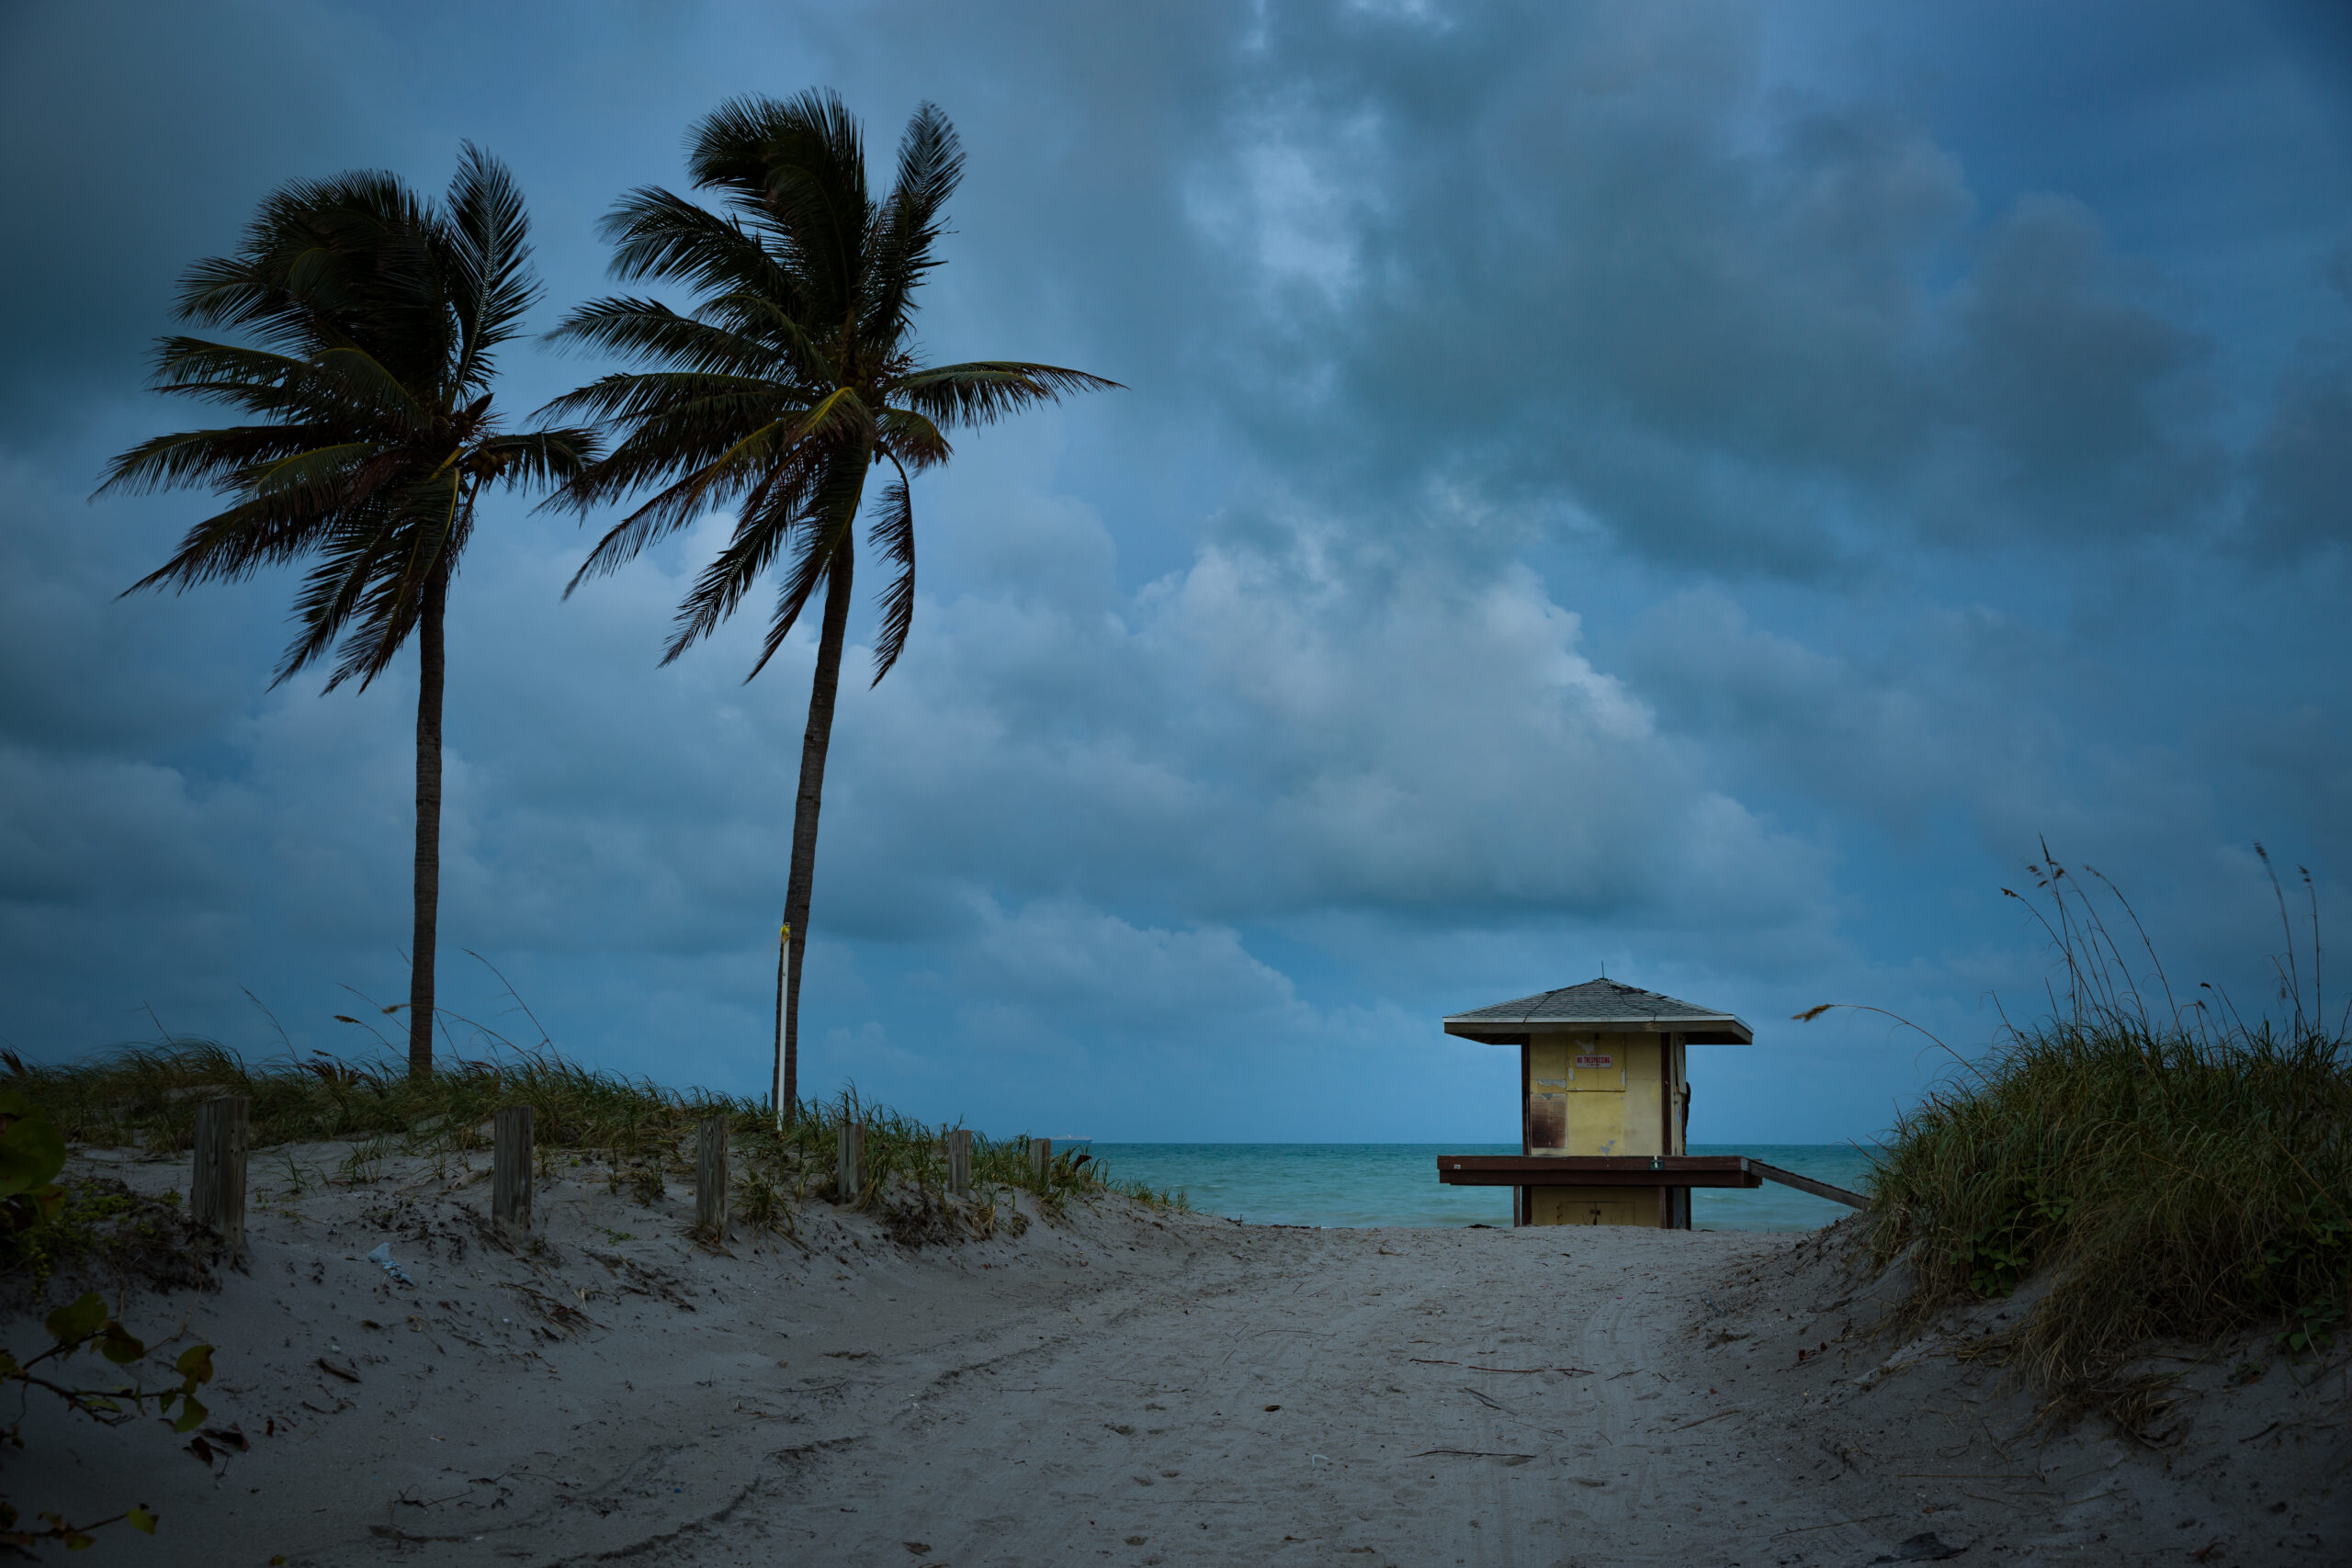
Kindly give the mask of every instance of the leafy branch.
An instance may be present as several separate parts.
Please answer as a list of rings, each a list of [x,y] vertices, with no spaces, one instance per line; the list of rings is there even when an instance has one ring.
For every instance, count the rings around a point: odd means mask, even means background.
[[[10,1348],[0,1348],[0,1387],[14,1383],[19,1391],[19,1419],[0,1428],[0,1440],[21,1449],[22,1403],[34,1389],[51,1395],[71,1410],[108,1426],[120,1426],[152,1411],[180,1435],[193,1434],[187,1450],[206,1464],[250,1447],[242,1430],[204,1427],[209,1412],[196,1392],[213,1379],[212,1346],[195,1345],[181,1352],[172,1364],[173,1382],[150,1386],[137,1379],[125,1382],[73,1377],[64,1369],[80,1354],[90,1351],[109,1367],[127,1368],[148,1358],[150,1348],[108,1312],[104,1298],[93,1291],[47,1314],[50,1346],[20,1361]],[[15,1235],[55,1221],[63,1205],[63,1191],[55,1180],[66,1157],[63,1138],[48,1118],[15,1091],[0,1091],[0,1235]],[[157,1517],[143,1504],[111,1517],[76,1525],[57,1511],[40,1511],[39,1527],[22,1525],[17,1506],[0,1498],[0,1545],[24,1550],[47,1541],[78,1551],[95,1544],[93,1531],[121,1522],[150,1536],[157,1529]]]

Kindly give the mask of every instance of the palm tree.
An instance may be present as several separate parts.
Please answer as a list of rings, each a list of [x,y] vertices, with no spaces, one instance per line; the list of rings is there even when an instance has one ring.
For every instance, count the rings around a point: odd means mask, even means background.
[[[520,190],[501,164],[467,143],[445,202],[436,209],[388,173],[362,172],[286,184],[265,199],[234,254],[200,261],[182,277],[175,315],[184,321],[242,332],[243,344],[176,335],[160,340],[154,389],[232,408],[253,422],[161,435],[127,450],[110,464],[100,492],[205,486],[232,502],[191,528],[170,560],[126,592],[243,579],[270,567],[309,562],[295,604],[296,636],[279,662],[273,687],[334,651],[327,691],[355,678],[365,690],[414,633],[419,647],[413,942],[409,1011],[409,1069],[421,1077],[432,1068],[438,885],[445,614],[448,591],[486,484],[564,483],[596,455],[593,431],[553,429],[504,434],[492,407],[494,351],[516,333],[538,290],[528,265],[527,220]]]
[[[926,367],[913,344],[914,291],[933,266],[944,205],[961,178],[961,146],[944,113],[926,102],[912,116],[899,147],[895,186],[880,203],[870,197],[861,131],[837,95],[814,90],[786,101],[739,97],[705,118],[689,137],[689,168],[695,188],[719,193],[719,212],[652,186],[628,193],[605,220],[616,278],[681,283],[695,296],[687,313],[648,297],[613,296],[577,309],[555,335],[626,355],[649,369],[606,375],[549,406],[620,427],[623,436],[560,497],[582,512],[651,487],[652,493],[601,537],[572,582],[613,570],[715,507],[732,505],[735,528],[681,604],[664,664],[714,629],[771,566],[779,569],[778,597],[752,677],[775,654],[820,585],[824,595],[798,785],[778,963],[772,1106],[780,1122],[797,1107],[797,1010],[823,781],[855,562],[855,525],[873,468],[891,469],[870,513],[866,542],[894,570],[880,598],[875,682],[888,671],[904,646],[913,610],[915,545],[909,478],[951,456],[945,432],[1114,382],[1052,366],[1003,360]]]

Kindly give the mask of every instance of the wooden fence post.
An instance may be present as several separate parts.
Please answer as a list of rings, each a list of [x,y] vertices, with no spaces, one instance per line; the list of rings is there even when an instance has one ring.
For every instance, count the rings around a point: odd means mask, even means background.
[[[708,1240],[717,1244],[726,1239],[729,1213],[729,1119],[723,1115],[703,1119],[697,1129],[695,1227]]]
[[[195,1221],[220,1238],[232,1262],[245,1256],[245,1192],[250,1129],[250,1100],[244,1096],[223,1096],[198,1106],[189,1209]]]
[[[1052,1141],[1046,1138],[1031,1138],[1029,1148],[1030,1161],[1033,1174],[1041,1189],[1045,1186],[1052,1159]]]
[[[838,1202],[854,1204],[862,1190],[862,1126],[854,1120],[843,1118],[838,1129],[836,1183]]]
[[[528,1105],[504,1107],[495,1112],[492,1208],[493,1224],[514,1235],[527,1235],[532,1228],[534,1110]]]
[[[949,1130],[945,1136],[947,1185],[950,1194],[960,1196],[967,1194],[971,1187],[971,1131],[966,1127]]]

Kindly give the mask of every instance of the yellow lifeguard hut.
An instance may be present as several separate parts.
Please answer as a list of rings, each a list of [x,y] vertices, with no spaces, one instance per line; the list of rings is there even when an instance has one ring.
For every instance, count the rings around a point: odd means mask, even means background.
[[[1443,1030],[1455,1036],[1520,1048],[1522,1148],[1520,1156],[1440,1155],[1439,1179],[1447,1184],[1514,1188],[1513,1224],[1605,1224],[1689,1229],[1692,1188],[1756,1188],[1768,1179],[1852,1207],[1867,1208],[1868,1197],[1745,1156],[1690,1156],[1685,1144],[1690,1096],[1685,1053],[1690,1045],[1753,1043],[1753,1032],[1741,1019],[1604,977],[1446,1017]]]
[[[1520,1156],[1440,1156],[1439,1179],[1451,1185],[1508,1185],[1514,1189],[1514,1224],[1604,1224],[1690,1229],[1691,1187],[1750,1187],[1792,1176],[1743,1156],[1689,1156],[1686,1145],[1690,1097],[1686,1053],[1690,1045],[1753,1043],[1753,1032],[1740,1018],[1603,977],[1445,1017],[1447,1034],[1520,1049],[1522,1149]],[[1849,1202],[1857,1196],[1802,1178],[1791,1183]]]

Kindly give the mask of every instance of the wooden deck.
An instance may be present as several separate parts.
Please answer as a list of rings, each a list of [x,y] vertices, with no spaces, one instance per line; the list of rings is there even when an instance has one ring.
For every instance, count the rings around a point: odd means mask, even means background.
[[[1523,1187],[1544,1186],[1600,1186],[1704,1188],[1755,1188],[1769,1180],[1860,1209],[1871,1207],[1868,1196],[1743,1156],[1623,1156],[1444,1155],[1437,1156],[1439,1179],[1448,1185]]]

